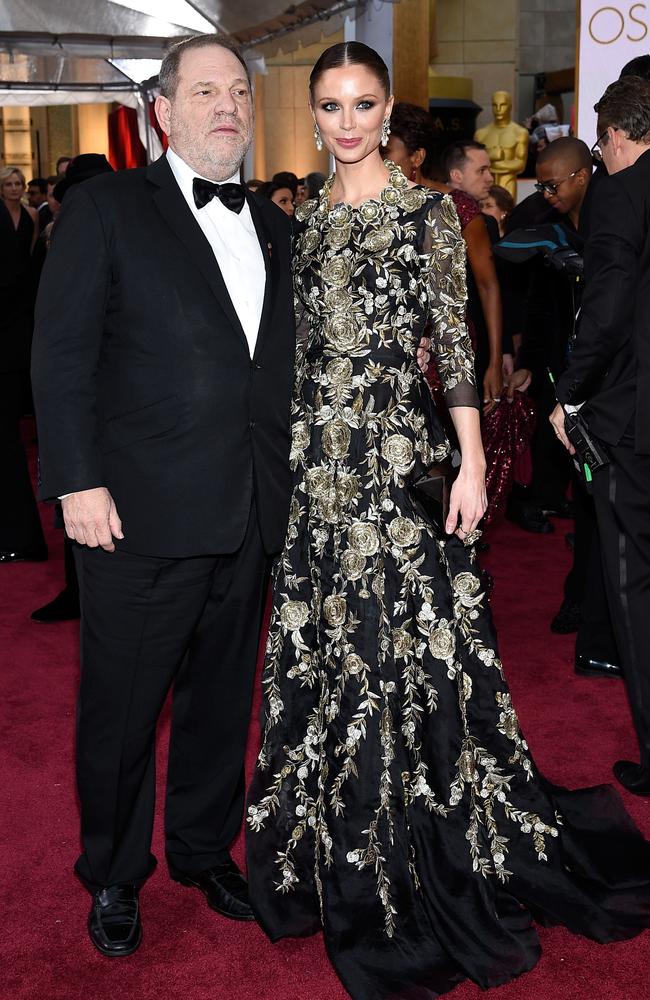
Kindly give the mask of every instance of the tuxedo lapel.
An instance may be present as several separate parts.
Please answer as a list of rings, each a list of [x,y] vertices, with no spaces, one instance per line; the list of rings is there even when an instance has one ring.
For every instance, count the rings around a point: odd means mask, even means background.
[[[259,356],[262,348],[265,335],[272,312],[274,292],[274,277],[275,259],[272,238],[265,225],[262,213],[254,197],[247,190],[246,197],[264,258],[266,278],[262,313],[253,357]]]
[[[234,330],[242,339],[248,352],[248,345],[244,331],[229,294],[220,269],[209,242],[194,218],[176,181],[165,155],[146,168],[147,179],[154,184],[153,201],[167,224],[184,245],[190,257],[207,282]]]

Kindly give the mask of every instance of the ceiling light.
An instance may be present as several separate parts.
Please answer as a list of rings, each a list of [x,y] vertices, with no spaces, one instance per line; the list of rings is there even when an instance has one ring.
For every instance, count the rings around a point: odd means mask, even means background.
[[[161,59],[142,59],[109,59],[108,61],[122,73],[130,79],[139,84],[159,74],[161,63]]]
[[[214,25],[193,8],[186,0],[127,0],[111,0],[109,1],[129,9],[135,10],[159,20],[191,29],[193,31],[204,33],[214,33],[216,29]]]

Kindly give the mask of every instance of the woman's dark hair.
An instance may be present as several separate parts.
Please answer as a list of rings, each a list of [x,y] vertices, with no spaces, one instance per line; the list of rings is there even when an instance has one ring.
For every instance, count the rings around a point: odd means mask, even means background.
[[[631,141],[650,143],[650,82],[638,76],[625,76],[610,84],[601,98],[593,108],[598,116],[598,133],[605,133],[609,127],[622,130]],[[607,139],[603,137],[602,141],[606,143]]]
[[[281,171],[274,174],[270,181],[281,186],[289,188],[295,198],[297,191],[299,181],[295,173],[288,171]]]
[[[419,106],[404,102],[398,102],[393,107],[390,119],[391,134],[401,140],[410,154],[414,153],[419,149],[423,149],[425,153],[425,158],[420,168],[422,174],[425,178],[433,179],[433,171],[436,154],[436,133],[431,116],[426,110]]]
[[[383,59],[374,49],[360,42],[351,41],[338,43],[331,46],[322,53],[311,71],[309,83],[310,94],[313,101],[315,87],[322,75],[329,70],[348,65],[363,65],[375,74],[385,92],[387,98],[390,94],[390,78],[388,69]]]
[[[281,181],[272,180],[264,183],[257,189],[257,195],[265,197],[271,200],[274,194],[279,190],[289,190],[292,195],[292,199],[295,196],[288,183]]]

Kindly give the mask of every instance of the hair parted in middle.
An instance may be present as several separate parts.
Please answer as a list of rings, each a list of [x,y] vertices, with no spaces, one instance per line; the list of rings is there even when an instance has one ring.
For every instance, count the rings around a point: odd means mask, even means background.
[[[375,74],[385,93],[386,97],[390,97],[390,75],[385,62],[375,50],[361,42],[351,41],[337,43],[326,49],[321,55],[315,64],[311,72],[309,82],[310,96],[313,102],[315,88],[319,80],[328,70],[342,67],[348,65],[359,65],[364,66]]]

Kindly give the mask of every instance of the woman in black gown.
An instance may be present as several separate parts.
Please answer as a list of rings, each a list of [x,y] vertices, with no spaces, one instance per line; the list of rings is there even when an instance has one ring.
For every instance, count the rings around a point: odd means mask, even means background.
[[[47,551],[21,440],[19,422],[24,398],[27,394],[33,316],[34,286],[31,255],[38,232],[38,217],[36,211],[21,204],[25,189],[25,178],[20,170],[9,167],[0,170],[0,330],[0,455],[3,472],[3,484],[0,490],[0,563],[11,562],[21,559],[41,559],[46,557]]]
[[[336,156],[337,170],[318,197],[296,210],[294,281],[303,327],[292,410],[294,488],[286,544],[274,572],[273,604],[264,675],[263,740],[248,805],[248,871],[255,916],[272,939],[323,930],[329,956],[353,1000],[430,1000],[467,976],[485,988],[504,982],[534,966],[540,954],[534,922],[558,923],[603,942],[631,936],[650,924],[650,849],[608,787],[571,792],[550,786],[536,770],[513,709],[471,544],[485,504],[484,471],[472,353],[464,323],[465,251],[451,198],[409,183],[401,171],[378,154],[392,106],[386,69],[376,52],[354,42],[328,48],[311,73],[311,101],[318,136]],[[443,387],[462,449],[462,467],[453,491],[448,533],[441,538],[421,513],[409,482],[450,450],[442,427],[430,414],[415,351],[428,320]]]

